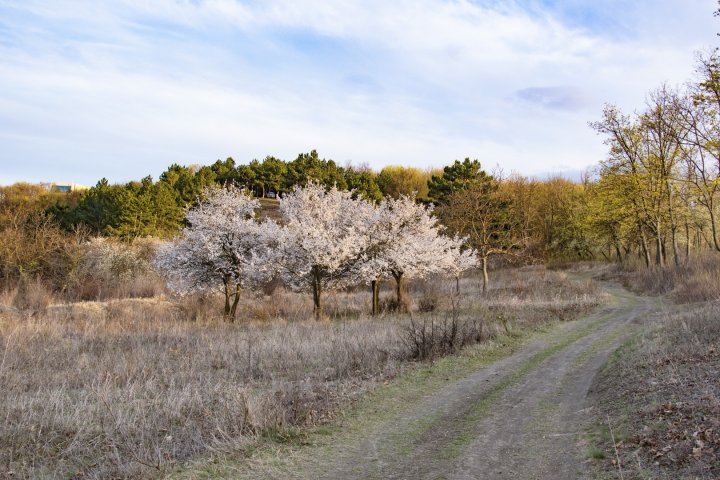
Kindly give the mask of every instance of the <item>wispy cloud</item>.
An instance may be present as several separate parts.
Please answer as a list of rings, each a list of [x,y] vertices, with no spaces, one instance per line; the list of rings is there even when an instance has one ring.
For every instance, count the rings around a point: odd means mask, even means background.
[[[585,124],[599,115],[603,101],[613,101],[630,110],[640,105],[646,90],[664,81],[680,83],[692,73],[693,50],[715,41],[714,1],[682,2],[678,0],[587,2],[431,0],[303,1],[168,0],[99,2],[0,0],[0,182],[62,178],[90,183],[103,176],[120,181],[158,173],[170,163],[205,163],[231,155],[242,162],[271,153],[288,159],[312,148],[339,161],[367,162],[376,167],[389,163],[440,165],[465,156],[479,157],[485,164],[531,173],[562,164],[576,169],[602,158],[605,148]]]
[[[554,86],[550,87],[530,87],[521,89],[516,92],[517,96],[520,100],[546,108],[559,110],[576,111],[581,110],[590,104],[589,97],[580,88],[564,86]]]

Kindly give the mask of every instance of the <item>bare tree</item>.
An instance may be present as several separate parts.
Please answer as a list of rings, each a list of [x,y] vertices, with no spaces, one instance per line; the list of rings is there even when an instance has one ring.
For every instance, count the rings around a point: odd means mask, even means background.
[[[510,202],[498,189],[498,182],[490,176],[488,180],[454,192],[448,198],[447,204],[438,208],[438,214],[444,224],[454,233],[467,238],[467,244],[476,251],[481,263],[483,274],[483,293],[489,288],[488,262],[489,258],[494,255],[502,255],[517,254],[523,247],[523,232],[514,225],[514,221],[510,213]]]

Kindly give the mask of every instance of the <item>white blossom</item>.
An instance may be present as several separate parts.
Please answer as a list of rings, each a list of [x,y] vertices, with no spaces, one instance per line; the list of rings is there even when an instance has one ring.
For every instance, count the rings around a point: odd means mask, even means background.
[[[181,294],[221,288],[226,296],[226,315],[233,317],[240,289],[255,286],[270,279],[274,274],[275,256],[279,229],[273,221],[267,221],[260,223],[255,220],[255,212],[260,206],[259,202],[235,187],[210,189],[204,193],[205,200],[187,214],[188,226],[182,229],[174,241],[160,248],[155,261],[156,266],[165,276],[171,289]],[[232,307],[228,306],[232,297],[235,301]]]
[[[360,198],[352,199],[352,192],[338,190],[335,186],[327,190],[324,186],[311,183],[304,187],[297,187],[280,201],[280,210],[284,224],[281,237],[280,262],[284,271],[284,279],[289,286],[296,289],[312,289],[314,296],[316,314],[321,312],[320,294],[327,288],[338,288],[358,281],[353,269],[359,257],[366,248],[368,219],[373,215],[373,206]]]
[[[463,248],[466,243],[466,239],[464,238],[455,237],[454,240],[456,247],[453,248],[449,260],[444,267],[445,272],[456,278],[466,271],[478,267],[479,263],[477,253],[473,248]]]
[[[369,243],[373,246],[367,249],[363,264],[359,266],[360,275],[366,281],[388,275],[418,278],[444,270],[453,259],[453,249],[458,247],[458,240],[441,235],[441,227],[431,213],[431,208],[418,204],[413,197],[401,196],[397,199],[386,198],[376,210],[368,227]]]
[[[402,303],[402,281],[411,278],[422,278],[434,273],[451,273],[455,276],[472,265],[473,251],[466,253],[462,252],[463,239],[447,237],[441,233],[442,229],[436,218],[431,215],[433,207],[426,207],[417,203],[414,197],[402,196],[396,199],[386,198],[368,220],[367,232],[367,245],[357,266],[358,276],[366,283],[391,276],[396,280],[397,303]]]

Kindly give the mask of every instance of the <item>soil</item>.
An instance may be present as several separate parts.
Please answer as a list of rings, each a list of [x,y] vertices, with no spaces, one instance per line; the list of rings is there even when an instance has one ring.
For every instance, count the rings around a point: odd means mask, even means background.
[[[283,454],[272,461],[256,462],[249,468],[239,468],[233,472],[233,478],[420,479],[575,479],[588,477],[590,468],[587,451],[586,433],[593,418],[588,394],[595,376],[609,357],[645,320],[658,305],[658,300],[637,296],[614,284],[605,283],[605,287],[613,299],[608,306],[582,319],[560,325],[515,353],[400,409],[381,422],[372,423],[362,434],[333,443],[332,436],[326,446],[300,449],[290,454]]]

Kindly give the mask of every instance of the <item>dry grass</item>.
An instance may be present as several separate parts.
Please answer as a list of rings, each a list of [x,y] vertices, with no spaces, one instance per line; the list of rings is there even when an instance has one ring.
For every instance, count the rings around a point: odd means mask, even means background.
[[[179,321],[177,306],[164,302],[119,302],[105,306],[89,303],[67,309],[51,309],[46,318],[5,320],[0,328],[4,343],[1,373],[0,411],[6,420],[0,431],[0,466],[21,475],[75,476],[81,473],[95,477],[142,476],[211,449],[235,448],[256,434],[316,422],[335,407],[339,399],[359,389],[361,382],[394,374],[402,357],[402,346],[398,341],[395,323],[366,320],[338,324],[309,322],[241,325]]]
[[[539,266],[532,266],[500,271],[496,276],[486,299],[477,306],[481,308],[487,308],[492,316],[499,316],[503,322],[518,326],[530,325],[555,320],[567,320],[587,311],[605,300],[606,296],[595,282],[589,278],[568,282],[568,273],[548,270]]]
[[[77,477],[104,478],[157,476],[198,455],[237,451],[253,445],[260,437],[286,438],[297,428],[324,422],[345,403],[378,382],[394,376],[414,355],[405,338],[410,317],[387,315],[374,319],[366,317],[370,293],[364,290],[327,295],[329,321],[313,322],[310,299],[277,288],[271,295],[246,297],[240,321],[230,325],[216,319],[217,299],[130,299],[47,305],[21,312],[0,308],[0,417],[0,476],[59,478]],[[434,302],[432,313],[414,314],[412,319],[447,318],[450,298],[461,306],[458,316],[483,322],[483,339],[501,331],[570,316],[601,301],[593,284],[571,285],[565,274],[533,268],[498,273],[488,298],[480,298],[477,278],[463,279],[460,296],[451,295],[455,282],[410,285],[409,292],[415,310],[421,302]]]
[[[608,437],[599,443],[607,458],[613,458],[616,447],[626,479],[667,478],[720,478],[720,356],[720,303],[709,303],[692,307],[681,312],[666,313],[659,319],[657,328],[647,333],[621,352],[605,371],[597,387],[596,396],[604,419],[606,414],[622,433],[615,446]],[[606,460],[603,466],[606,473],[616,471],[617,467]]]
[[[635,263],[619,267],[615,270],[615,277],[620,279],[631,290],[645,294],[657,295],[668,294],[676,303],[693,303],[720,299],[720,291],[717,287],[717,280],[720,276],[720,253],[709,251],[700,256],[694,257],[677,267],[670,265],[663,268],[647,268]]]
[[[602,412],[601,417],[609,416],[623,432],[622,439],[615,445],[607,438],[602,439],[601,446],[611,459],[616,446],[627,479],[660,478],[720,478],[720,347],[720,294],[717,287],[720,280],[720,255],[710,251],[704,257],[693,259],[677,268],[654,269],[630,268],[613,273],[631,288],[644,293],[666,294],[678,304],[656,319],[655,326],[621,351],[606,369],[597,386],[597,403]],[[616,470],[616,466],[605,462],[605,473]]]

